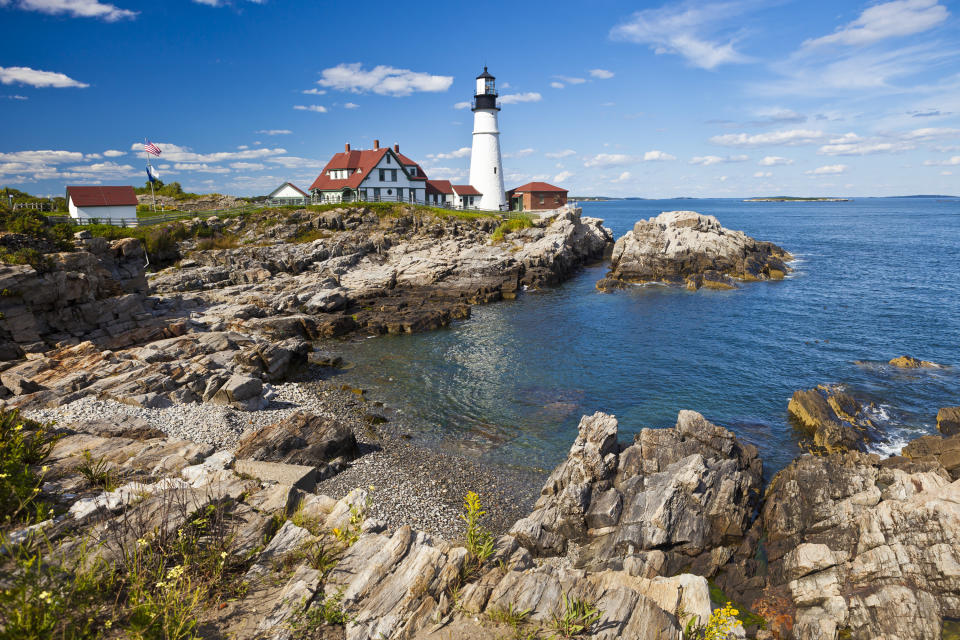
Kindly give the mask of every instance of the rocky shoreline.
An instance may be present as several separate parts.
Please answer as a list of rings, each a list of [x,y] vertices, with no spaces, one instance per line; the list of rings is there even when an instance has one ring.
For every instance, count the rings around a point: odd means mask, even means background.
[[[444,216],[416,210],[290,211],[281,223],[270,215],[192,222],[165,258],[171,265],[146,280],[139,260],[147,258],[139,241],[78,237],[79,252],[51,254],[43,270],[21,265],[0,266],[0,390],[7,423],[14,409],[39,422],[57,421],[58,438],[37,467],[37,499],[53,505],[47,519],[3,530],[0,546],[10,554],[0,588],[44,599],[60,582],[26,583],[32,564],[18,566],[16,549],[40,548],[39,534],[58,547],[57,559],[83,557],[83,566],[130,585],[129,558],[151,553],[161,579],[143,587],[159,598],[185,574],[200,584],[202,562],[173,539],[192,536],[192,553],[217,554],[219,582],[231,585],[228,598],[211,581],[190,614],[201,636],[216,638],[498,638],[502,637],[699,638],[729,622],[725,638],[937,638],[946,620],[960,617],[960,407],[944,407],[937,417],[942,436],[923,436],[889,459],[865,452],[880,435],[864,405],[831,385],[796,392],[787,409],[806,432],[808,449],[765,485],[759,452],[694,411],[682,410],[672,428],[644,429],[630,442],[620,442],[615,415],[584,416],[567,458],[549,474],[498,467],[424,446],[416,424],[333,375],[339,361],[315,349],[323,338],[430,330],[469,313],[470,305],[514,297],[525,288],[558,283],[610,250],[613,238],[600,222],[571,211],[504,230],[493,218]],[[722,228],[714,217],[673,211],[638,225],[615,245],[609,289],[640,280],[725,288],[740,280],[780,279],[788,270],[786,250]],[[135,610],[101,606],[89,620],[135,623]],[[943,366],[903,356],[890,365],[927,368]],[[26,430],[40,439],[43,427],[29,423]]]

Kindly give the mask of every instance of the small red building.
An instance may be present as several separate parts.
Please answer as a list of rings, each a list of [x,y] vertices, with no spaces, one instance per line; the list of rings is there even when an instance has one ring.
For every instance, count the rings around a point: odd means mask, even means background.
[[[517,211],[532,210],[550,210],[560,208],[567,203],[568,191],[544,182],[531,182],[506,192],[507,199],[511,210]]]

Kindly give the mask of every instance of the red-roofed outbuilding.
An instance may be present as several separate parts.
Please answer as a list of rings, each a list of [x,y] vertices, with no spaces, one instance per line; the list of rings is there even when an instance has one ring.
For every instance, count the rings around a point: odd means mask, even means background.
[[[138,202],[133,186],[68,186],[66,190],[66,197],[70,216],[79,220],[85,220],[93,218],[105,220],[136,219],[136,209]]]
[[[567,203],[568,190],[543,182],[531,182],[510,190],[506,194],[511,210],[521,211],[528,210],[550,210],[562,207]]]

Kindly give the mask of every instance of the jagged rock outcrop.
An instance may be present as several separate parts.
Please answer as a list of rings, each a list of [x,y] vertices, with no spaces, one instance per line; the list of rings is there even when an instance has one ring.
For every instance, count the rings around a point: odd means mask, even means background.
[[[59,349],[0,371],[0,380],[7,389],[20,394],[6,400],[6,406],[25,409],[61,405],[85,396],[95,396],[146,407],[166,407],[173,403],[210,402],[244,410],[255,410],[264,407],[270,398],[267,383],[282,380],[306,363],[310,345],[297,337],[274,343],[252,336],[231,332],[192,333],[162,338],[165,332],[148,344],[118,352],[100,349],[90,342]]]
[[[786,594],[796,609],[793,637],[799,640],[846,637],[854,640],[880,638],[921,639],[940,638],[942,618],[960,616],[960,527],[960,483],[953,481],[940,464],[895,457],[882,461],[878,456],[852,452],[823,456],[803,455],[775,476],[768,489],[762,511],[762,527],[767,564],[767,594],[753,603],[763,609],[765,599],[775,599],[777,594]]]
[[[884,440],[882,435],[869,416],[868,407],[864,407],[856,399],[836,386],[820,385],[813,389],[796,391],[788,404],[788,411],[798,427],[808,435],[813,447],[820,451],[833,452],[848,450],[866,451],[870,444]]]
[[[476,561],[465,548],[405,526],[391,532],[365,516],[372,496],[358,489],[338,501],[286,482],[299,476],[301,467],[269,462],[280,469],[272,476],[248,473],[252,462],[207,445],[142,435],[140,439],[96,434],[122,431],[131,425],[76,424],[56,443],[48,459],[44,497],[60,502],[65,516],[36,525],[53,541],[64,541],[57,554],[68,554],[90,540],[86,557],[120,565],[137,549],[179,535],[202,513],[206,529],[217,543],[216,554],[232,567],[242,567],[243,591],[202,614],[201,624],[211,632],[240,639],[292,637],[292,623],[308,609],[335,595],[348,621],[341,631],[349,640],[458,637],[490,639],[502,637],[505,627],[495,622],[498,612],[523,612],[523,627],[548,629],[568,601],[583,599],[597,608],[600,616],[588,635],[595,638],[680,639],[686,621],[706,623],[712,604],[705,578],[689,574],[649,578],[621,571],[559,568],[549,563],[538,563],[511,535],[497,539],[493,555],[478,571]],[[90,458],[104,465],[118,485],[107,492],[93,487],[79,469]],[[604,453],[585,444],[582,469],[595,465],[592,472],[601,472]],[[7,540],[21,545],[30,532],[20,530]],[[334,530],[351,532],[351,544],[341,542]],[[230,525],[224,534],[211,523],[215,517]],[[295,511],[298,519],[271,526]],[[724,440],[724,435],[714,431],[708,438]]]
[[[901,455],[906,458],[925,463],[933,463],[941,465],[954,480],[960,479],[960,434],[946,437],[932,435],[920,437],[910,442],[903,448]]]
[[[490,234],[499,222],[495,218],[463,219],[452,216],[443,218],[411,212],[385,217],[363,209],[342,209],[317,214],[307,211],[291,214],[282,237],[294,242],[196,252],[176,268],[166,269],[150,281],[158,293],[199,292],[209,308],[193,320],[212,329],[233,328],[246,331],[295,331],[307,338],[341,335],[357,330],[375,334],[425,331],[441,327],[455,319],[468,317],[471,304],[514,298],[522,287],[534,287],[561,282],[587,261],[601,258],[613,237],[600,220],[581,217],[578,211],[570,211],[507,235],[503,243],[490,243]],[[246,238],[251,232],[238,221],[235,232]],[[273,228],[257,230],[251,239],[273,232]],[[304,238],[316,238],[309,242],[295,242]]]
[[[139,241],[131,238],[108,242],[102,238],[79,238],[83,250],[43,255],[45,266],[41,272],[29,265],[0,265],[0,360],[10,360],[22,357],[24,352],[37,353],[45,351],[58,343],[69,344],[82,339],[94,339],[115,336],[141,328],[158,325],[150,306],[144,303],[143,294],[147,287],[144,271],[146,256]]]
[[[630,231],[616,241],[611,258],[611,269],[607,277],[596,284],[599,289],[612,289],[621,287],[623,283],[662,282],[674,284],[684,284],[693,290],[702,287],[724,289],[735,288],[734,280],[750,281],[783,278],[791,269],[784,263],[792,258],[789,253],[769,242],[758,241],[741,232],[723,228],[716,218],[691,211],[663,212],[655,218],[638,221]]]
[[[762,465],[754,446],[741,444],[729,431],[708,422],[697,412],[681,411],[673,429],[643,429],[628,447],[617,443],[617,419],[602,413],[582,418],[577,438],[566,461],[557,466],[547,481],[531,514],[516,523],[510,533],[536,556],[569,554],[572,542],[578,547],[571,557],[577,566],[591,570],[620,569],[645,578],[687,571],[711,577],[744,541],[759,503]]]

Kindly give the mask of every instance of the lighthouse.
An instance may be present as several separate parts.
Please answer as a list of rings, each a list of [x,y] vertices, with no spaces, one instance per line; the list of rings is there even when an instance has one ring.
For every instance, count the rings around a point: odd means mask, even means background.
[[[495,77],[484,67],[483,73],[476,77],[476,89],[473,102],[474,124],[470,172],[470,184],[482,194],[478,208],[492,210],[506,210],[506,202],[502,171],[502,162],[499,138],[497,93],[495,87]]]

